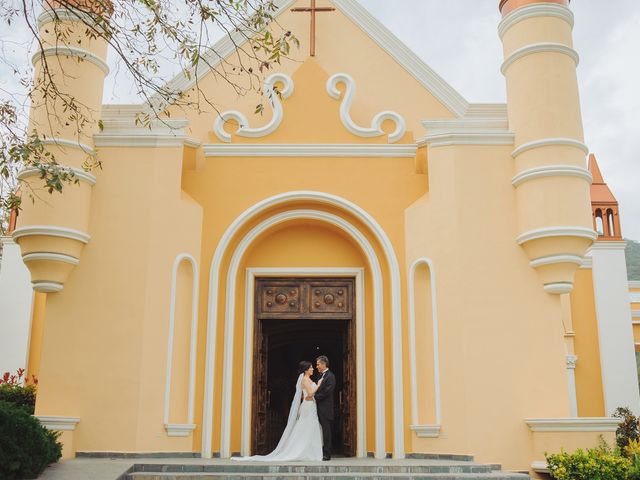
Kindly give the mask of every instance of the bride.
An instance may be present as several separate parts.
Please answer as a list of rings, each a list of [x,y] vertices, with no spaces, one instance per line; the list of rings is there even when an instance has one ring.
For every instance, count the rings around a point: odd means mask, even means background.
[[[318,419],[315,399],[304,400],[302,398],[313,397],[322,380],[316,385],[310,378],[314,371],[311,363],[307,361],[301,361],[298,369],[299,375],[296,385],[296,391],[290,411],[286,427],[276,448],[269,454],[264,456],[258,455],[247,457],[234,457],[233,460],[244,461],[276,461],[280,462],[291,461],[322,461],[322,430]]]

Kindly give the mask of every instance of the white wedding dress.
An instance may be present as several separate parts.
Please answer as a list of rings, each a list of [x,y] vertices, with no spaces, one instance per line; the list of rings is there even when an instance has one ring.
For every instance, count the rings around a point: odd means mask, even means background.
[[[247,457],[234,457],[233,460],[242,461],[259,461],[280,462],[303,461],[322,461],[322,431],[318,418],[315,400],[308,401],[301,398],[314,392],[303,392],[302,381],[304,374],[300,374],[296,386],[296,391],[285,430],[276,448],[269,454],[264,456],[258,455]],[[315,393],[316,384],[311,381]]]

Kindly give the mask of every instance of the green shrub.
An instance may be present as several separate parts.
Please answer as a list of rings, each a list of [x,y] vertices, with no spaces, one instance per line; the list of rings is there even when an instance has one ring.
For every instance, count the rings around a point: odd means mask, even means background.
[[[6,402],[0,402],[0,478],[8,480],[36,478],[49,464],[57,461],[61,456],[62,446],[57,440],[59,433],[50,431],[43,427],[36,418],[32,416],[22,408]]]
[[[631,440],[638,440],[640,437],[640,427],[639,420],[628,408],[620,407],[614,412],[613,417],[619,418],[623,419],[616,431],[616,441],[618,448],[623,451],[629,444]]]
[[[36,391],[37,379],[33,375],[30,383],[23,369],[19,369],[16,374],[11,374],[7,371],[0,379],[0,400],[24,409],[28,414],[33,414],[35,409]]]
[[[585,450],[579,449],[570,454],[563,451],[558,454],[546,455],[549,471],[552,478],[558,480],[628,480],[632,471],[632,461],[611,450],[604,445],[597,448]]]

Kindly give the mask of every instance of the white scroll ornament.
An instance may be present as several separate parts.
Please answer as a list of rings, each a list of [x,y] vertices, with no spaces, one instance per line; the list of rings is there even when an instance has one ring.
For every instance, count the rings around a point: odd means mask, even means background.
[[[274,132],[279,126],[283,119],[283,108],[280,99],[280,95],[285,99],[291,96],[294,90],[294,83],[290,76],[283,73],[276,73],[269,76],[266,80],[264,84],[263,90],[273,111],[273,116],[269,123],[260,128],[253,128],[249,127],[249,122],[246,116],[242,112],[232,110],[221,113],[216,119],[213,126],[213,130],[216,135],[221,141],[229,143],[232,141],[232,135],[224,130],[224,125],[227,121],[234,120],[240,125],[235,134],[239,136],[254,138],[266,136]],[[283,87],[278,94],[275,88],[275,83],[282,83]]]
[[[396,125],[395,131],[388,136],[388,143],[395,143],[403,137],[406,131],[406,126],[404,118],[395,112],[389,111],[384,111],[377,114],[373,119],[370,128],[362,127],[358,126],[352,119],[350,115],[351,104],[355,95],[356,87],[354,79],[349,74],[339,73],[329,78],[326,85],[327,91],[332,98],[339,100],[341,96],[341,92],[337,88],[337,84],[344,83],[346,90],[340,108],[340,116],[343,124],[349,132],[361,137],[377,137],[386,134],[382,129],[382,125],[385,120],[392,120]]]

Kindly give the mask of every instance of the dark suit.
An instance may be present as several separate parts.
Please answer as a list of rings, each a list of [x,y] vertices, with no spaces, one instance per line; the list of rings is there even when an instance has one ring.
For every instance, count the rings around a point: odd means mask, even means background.
[[[323,457],[331,457],[332,439],[332,429],[334,418],[334,402],[333,395],[335,388],[336,382],[334,374],[330,370],[326,370],[322,382],[315,394],[315,397],[319,421],[322,428],[323,436]]]

